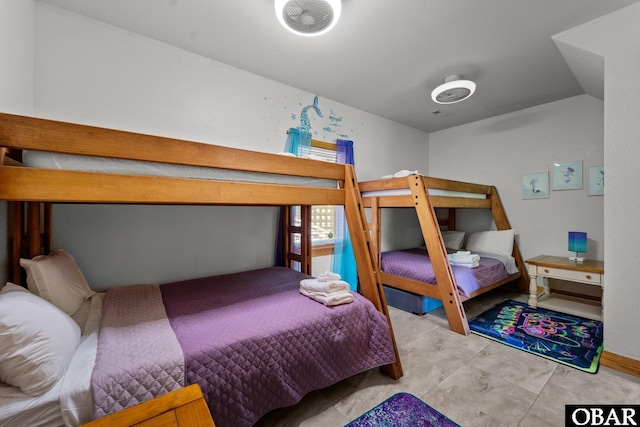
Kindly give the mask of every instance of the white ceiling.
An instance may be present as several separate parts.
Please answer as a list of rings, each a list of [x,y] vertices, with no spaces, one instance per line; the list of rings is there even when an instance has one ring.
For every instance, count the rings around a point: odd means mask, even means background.
[[[550,37],[640,0],[343,0],[342,18],[329,34],[311,38],[295,36],[280,26],[274,13],[273,0],[39,0],[187,50],[253,73],[424,131],[431,132],[592,91],[596,97],[603,87],[597,73],[582,73],[574,68],[584,63],[594,63],[593,58],[581,59],[579,51],[570,50],[570,65]],[[430,92],[450,74],[461,74],[477,83],[476,93],[468,100],[447,106],[436,104],[430,98]]]

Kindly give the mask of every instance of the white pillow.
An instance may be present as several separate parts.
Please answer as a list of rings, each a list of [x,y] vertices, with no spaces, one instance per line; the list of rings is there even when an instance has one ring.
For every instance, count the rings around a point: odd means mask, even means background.
[[[76,312],[84,300],[88,298],[96,292],[91,290],[82,273],[71,256],[62,249],[53,250],[50,255],[39,255],[30,260],[26,259],[20,259],[20,265],[27,271],[27,285],[31,292],[43,298],[70,315]]]
[[[62,378],[68,367],[80,339],[80,328],[69,316],[45,300],[28,292],[21,292],[15,284],[12,290],[8,283],[0,294],[0,381],[21,389],[21,391],[32,396],[41,395]]]
[[[512,256],[514,240],[514,231],[511,229],[507,230],[500,230],[476,232],[470,234],[467,241],[466,250],[473,252],[480,252],[508,256]]]
[[[455,249],[462,249],[465,236],[465,232],[461,231],[455,231],[443,231],[441,232],[445,246],[446,248]]]

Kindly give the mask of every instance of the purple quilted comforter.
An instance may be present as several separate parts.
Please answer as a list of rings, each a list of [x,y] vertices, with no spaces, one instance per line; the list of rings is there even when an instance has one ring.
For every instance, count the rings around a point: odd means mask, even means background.
[[[421,248],[383,252],[381,258],[381,268],[383,272],[427,283],[435,284],[437,283],[431,262],[426,250]],[[481,256],[479,267],[471,269],[463,266],[451,266],[458,289],[461,295],[468,297],[475,291],[504,279],[509,276],[503,263],[499,260]]]
[[[327,307],[299,294],[299,281],[307,276],[286,268],[274,267],[240,273],[159,285],[167,318],[184,357],[185,384],[199,383],[217,426],[250,426],[269,411],[296,403],[309,391],[325,387],[370,368],[391,363],[396,360],[386,319],[368,300],[355,293],[353,303]],[[146,386],[155,382],[145,369],[132,365],[122,369],[148,377],[136,380]],[[111,358],[109,346],[116,343],[103,343],[101,332],[98,361]],[[93,384],[94,391],[102,389],[100,384]]]

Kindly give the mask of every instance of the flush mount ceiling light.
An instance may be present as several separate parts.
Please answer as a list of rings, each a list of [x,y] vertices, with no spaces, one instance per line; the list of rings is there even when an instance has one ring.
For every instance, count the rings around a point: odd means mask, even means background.
[[[472,81],[462,79],[462,75],[451,75],[445,78],[444,83],[433,90],[431,96],[434,102],[441,104],[450,104],[462,101],[470,97],[475,92],[476,84]]]
[[[276,15],[280,23],[288,30],[298,35],[305,36],[317,36],[325,33],[329,31],[335,26],[339,19],[341,12],[341,0],[275,0],[275,9]]]

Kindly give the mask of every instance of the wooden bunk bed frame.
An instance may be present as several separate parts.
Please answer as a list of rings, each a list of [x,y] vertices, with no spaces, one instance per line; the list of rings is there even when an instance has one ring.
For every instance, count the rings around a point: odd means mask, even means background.
[[[451,331],[466,335],[470,333],[468,323],[462,302],[466,300],[509,282],[517,281],[518,289],[527,294],[529,280],[527,271],[516,243],[512,246],[518,272],[501,281],[477,291],[467,298],[459,294],[441,233],[442,224],[449,230],[455,229],[455,209],[490,209],[497,230],[505,230],[511,228],[496,188],[492,186],[449,180],[418,175],[406,177],[360,182],[359,187],[362,193],[364,206],[371,209],[371,220],[368,225],[376,254],[376,261],[380,263],[381,215],[382,208],[396,208],[400,207],[415,208],[419,221],[423,236],[436,278],[437,284],[426,283],[380,271],[382,282],[387,285],[410,292],[442,301]],[[466,193],[483,194],[485,198],[474,198],[438,195],[429,195],[429,189]],[[410,190],[410,194],[392,195],[367,196],[367,192],[388,190]],[[448,219],[439,219],[435,209],[448,208]]]
[[[0,200],[9,202],[11,253],[10,278],[21,284],[20,257],[31,257],[51,250],[51,213],[53,203],[103,203],[262,206],[303,206],[303,212],[310,212],[310,205],[343,205],[355,253],[361,292],[388,320],[397,362],[380,367],[382,373],[394,379],[400,378],[403,373],[373,247],[367,230],[365,214],[353,166],[284,156],[64,122],[0,113]],[[231,181],[165,177],[33,168],[20,165],[22,150],[30,150],[165,163],[336,180],[340,188],[326,188]],[[290,233],[302,233],[302,254],[293,254],[290,249],[285,259],[288,267],[294,261],[301,261],[303,273],[309,271],[310,250],[308,226],[294,227],[286,223],[285,247],[292,248]],[[311,214],[303,213],[303,220]]]

